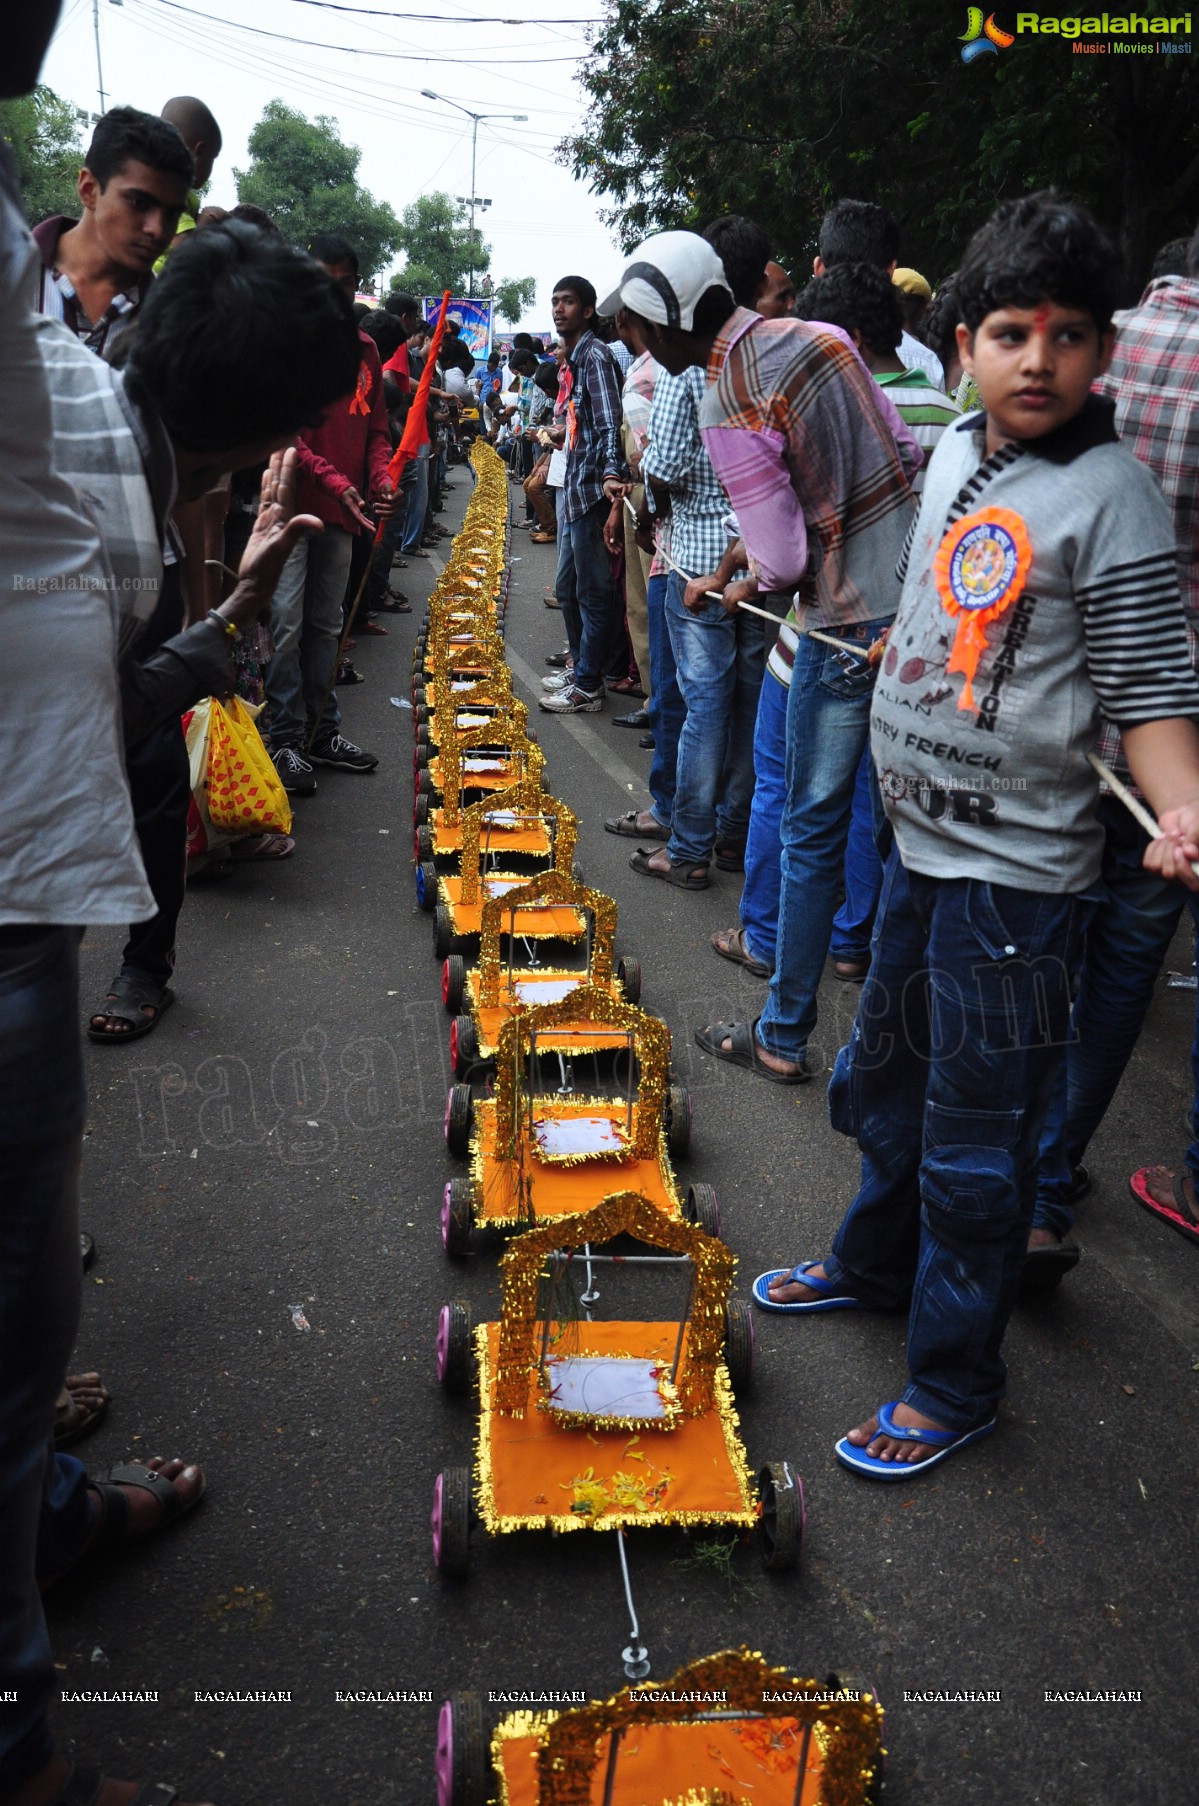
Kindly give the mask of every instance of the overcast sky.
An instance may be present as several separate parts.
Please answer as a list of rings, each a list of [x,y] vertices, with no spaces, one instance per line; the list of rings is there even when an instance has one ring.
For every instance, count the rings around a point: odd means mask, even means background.
[[[476,193],[493,204],[477,221],[492,247],[492,276],[535,276],[537,301],[520,325],[532,330],[549,330],[552,285],[567,272],[589,277],[602,295],[613,285],[622,261],[611,234],[598,221],[600,201],[553,160],[555,143],[580,125],[585,105],[575,75],[587,44],[584,21],[598,18],[596,0],[532,0],[525,8],[540,24],[473,23],[469,20],[517,11],[510,0],[359,0],[345,7],[322,0],[230,0],[99,0],[100,48],[107,105],[130,104],[155,113],[173,94],[192,93],[209,103],[222,128],[224,145],[207,198],[227,207],[236,202],[233,171],[248,164],[247,139],[267,103],[276,97],[309,116],[333,115],[344,140],[362,149],[358,181],[398,213],[417,196],[437,189],[466,197],[470,184],[471,120],[453,108],[421,97],[426,87],[478,112],[528,114],[527,124],[501,119],[479,124]],[[100,110],[92,0],[68,0],[43,68],[42,81],[81,108]],[[434,21],[394,16],[437,11]]]

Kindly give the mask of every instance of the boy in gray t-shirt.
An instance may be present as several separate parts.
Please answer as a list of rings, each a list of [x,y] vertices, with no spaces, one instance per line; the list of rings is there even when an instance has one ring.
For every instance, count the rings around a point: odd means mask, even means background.
[[[959,346],[985,406],[942,435],[900,566],[905,588],[878,675],[871,745],[896,843],[888,861],[870,971],[850,1043],[840,1054],[829,1091],[832,1123],[862,1147],[862,1182],[826,1260],[760,1276],[753,1293],[763,1309],[909,1308],[908,1388],[835,1445],[839,1460],[874,1479],[904,1479],[993,1430],[1006,1375],[1000,1348],[1020,1277],[1036,1188],[1038,1139],[1069,1030],[1070,986],[1101,860],[1096,778],[1087,761],[1103,713],[1121,728],[1128,760],[1164,831],[1145,851],[1146,867],[1199,890],[1190,862],[1199,856],[1199,687],[1188,658],[1170,513],[1151,475],[1117,443],[1109,404],[1090,393],[1111,357],[1114,250],[1083,208],[1046,192],[1003,206],[974,238],[959,273]]]

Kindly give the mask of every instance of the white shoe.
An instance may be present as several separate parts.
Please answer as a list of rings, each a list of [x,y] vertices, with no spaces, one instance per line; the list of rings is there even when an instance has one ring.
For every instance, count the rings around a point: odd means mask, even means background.
[[[569,667],[541,678],[541,687],[545,690],[552,693],[559,692],[573,684],[573,670]]]
[[[548,712],[568,714],[603,711],[603,692],[587,693],[570,683],[561,690],[542,697],[539,701],[540,708]]]

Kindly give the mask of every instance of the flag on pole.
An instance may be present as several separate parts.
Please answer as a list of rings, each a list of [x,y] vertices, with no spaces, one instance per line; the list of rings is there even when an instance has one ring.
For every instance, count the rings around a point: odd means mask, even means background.
[[[398,494],[406,465],[418,456],[420,450],[429,440],[427,417],[428,394],[432,384],[437,357],[444,335],[451,291],[446,290],[421,374],[416,386],[402,437],[392,456],[388,468],[388,477]],[[376,534],[376,544],[381,539],[384,527],[381,521]]]

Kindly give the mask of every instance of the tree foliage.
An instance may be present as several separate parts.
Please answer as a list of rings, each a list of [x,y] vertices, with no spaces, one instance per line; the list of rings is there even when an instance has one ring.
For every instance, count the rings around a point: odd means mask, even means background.
[[[288,238],[304,246],[318,233],[338,233],[348,238],[358,253],[363,280],[370,280],[391,260],[400,242],[400,223],[389,204],[377,200],[356,182],[361,151],[341,141],[336,120],[322,115],[311,121],[281,101],[271,100],[249,138],[251,161],[247,170],[234,170],[239,199],[265,208]]]
[[[85,155],[80,133],[83,121],[78,110],[48,87],[40,84],[31,94],[0,103],[0,132],[13,150],[27,217],[33,223],[52,215],[79,215],[77,179]]]
[[[404,209],[399,222],[398,246],[405,258],[404,266],[391,280],[392,287],[419,294],[440,294],[448,287],[453,294],[466,294],[472,275],[487,271],[491,252],[478,227],[471,233],[467,211],[447,193],[437,191],[418,197]]]
[[[1021,36],[1011,48],[963,67],[957,41],[965,13],[930,0],[727,0],[717,11],[710,0],[610,0],[609,21],[595,38],[582,77],[591,105],[584,126],[558,153],[580,179],[617,202],[606,217],[627,249],[652,230],[701,225],[729,210],[756,217],[773,233],[777,253],[801,279],[809,271],[820,216],[843,194],[878,200],[893,208],[903,227],[902,259],[937,279],[956,266],[969,235],[1000,200],[1052,184],[1081,195],[1117,235],[1134,291],[1159,243],[1193,229],[1199,206],[1199,84],[1192,56],[1078,55],[1063,38]],[[1167,8],[1150,5],[1136,10],[1163,17]]]
[[[531,277],[491,281],[487,274],[492,253],[479,228],[470,229],[468,209],[447,193],[437,191],[418,197],[402,212],[399,243],[406,262],[391,279],[391,288],[419,295],[438,295],[448,288],[454,295],[492,293],[500,317],[515,323],[536,298],[536,280]]]
[[[493,293],[494,304],[499,317],[514,326],[533,305],[536,297],[536,280],[532,276],[521,279],[510,278],[496,284]]]

